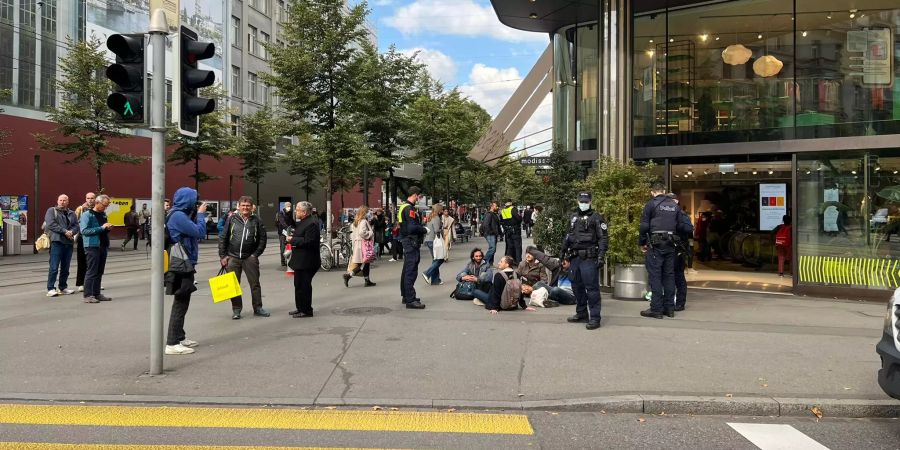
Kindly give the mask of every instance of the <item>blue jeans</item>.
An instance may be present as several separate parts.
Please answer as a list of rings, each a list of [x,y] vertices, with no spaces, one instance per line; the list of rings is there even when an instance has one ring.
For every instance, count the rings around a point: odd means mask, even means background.
[[[440,284],[441,281],[440,276],[439,267],[443,264],[444,260],[442,259],[433,259],[431,266],[427,269],[424,273],[427,277],[431,279],[431,284],[434,285]],[[426,242],[426,243],[433,255],[433,242]]]
[[[485,238],[487,242],[488,246],[487,250],[484,256],[484,261],[486,261],[489,265],[493,265],[494,261],[494,256],[496,251],[497,241],[497,235],[486,235]]]
[[[483,302],[487,302],[489,300],[490,294],[491,293],[487,292],[477,289],[476,289],[472,291],[472,296],[479,300]]]
[[[74,247],[73,245],[59,242],[52,242],[50,249],[49,271],[47,289],[48,291],[56,289],[57,276],[59,281],[59,290],[61,291],[68,288],[67,283],[70,265]]]

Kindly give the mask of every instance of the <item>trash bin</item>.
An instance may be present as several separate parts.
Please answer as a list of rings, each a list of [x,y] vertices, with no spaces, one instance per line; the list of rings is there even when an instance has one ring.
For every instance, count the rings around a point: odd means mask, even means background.
[[[4,232],[4,237],[3,254],[7,256],[14,255],[21,255],[21,243],[20,239],[21,233],[21,223],[17,221],[9,219],[5,219],[3,222]]]

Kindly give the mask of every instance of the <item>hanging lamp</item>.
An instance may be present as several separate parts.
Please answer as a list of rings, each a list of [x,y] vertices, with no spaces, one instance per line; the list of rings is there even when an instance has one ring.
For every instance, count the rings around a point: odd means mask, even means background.
[[[741,44],[731,44],[722,51],[722,57],[724,62],[730,65],[734,65],[735,66],[744,64],[749,60],[752,55],[752,51]]]

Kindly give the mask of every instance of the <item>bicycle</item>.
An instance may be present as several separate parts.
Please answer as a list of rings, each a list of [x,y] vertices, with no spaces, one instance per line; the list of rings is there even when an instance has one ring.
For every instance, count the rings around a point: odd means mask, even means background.
[[[329,245],[325,237],[321,238],[319,247],[321,263],[321,268],[326,271],[336,266],[342,266],[349,263],[352,253],[352,248],[350,236],[351,230],[350,225],[346,225],[339,230],[337,239],[333,239]]]

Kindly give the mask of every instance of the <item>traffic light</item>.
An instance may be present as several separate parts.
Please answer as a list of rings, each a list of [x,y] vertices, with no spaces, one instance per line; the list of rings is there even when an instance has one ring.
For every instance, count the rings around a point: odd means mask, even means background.
[[[207,42],[199,42],[197,33],[184,26],[181,26],[180,41],[180,67],[178,88],[180,89],[179,104],[180,113],[179,126],[179,132],[184,135],[196,137],[199,130],[199,116],[213,112],[215,108],[215,100],[206,98],[198,97],[198,88],[210,86],[215,82],[215,75],[211,70],[198,70],[198,61],[213,57],[215,53],[215,47],[213,43]]]
[[[108,66],[105,73],[108,79],[116,85],[107,100],[107,106],[118,114],[118,122],[129,124],[146,124],[145,106],[149,106],[145,58],[146,45],[143,34],[112,34],[107,41],[107,48],[116,55],[116,63]]]

